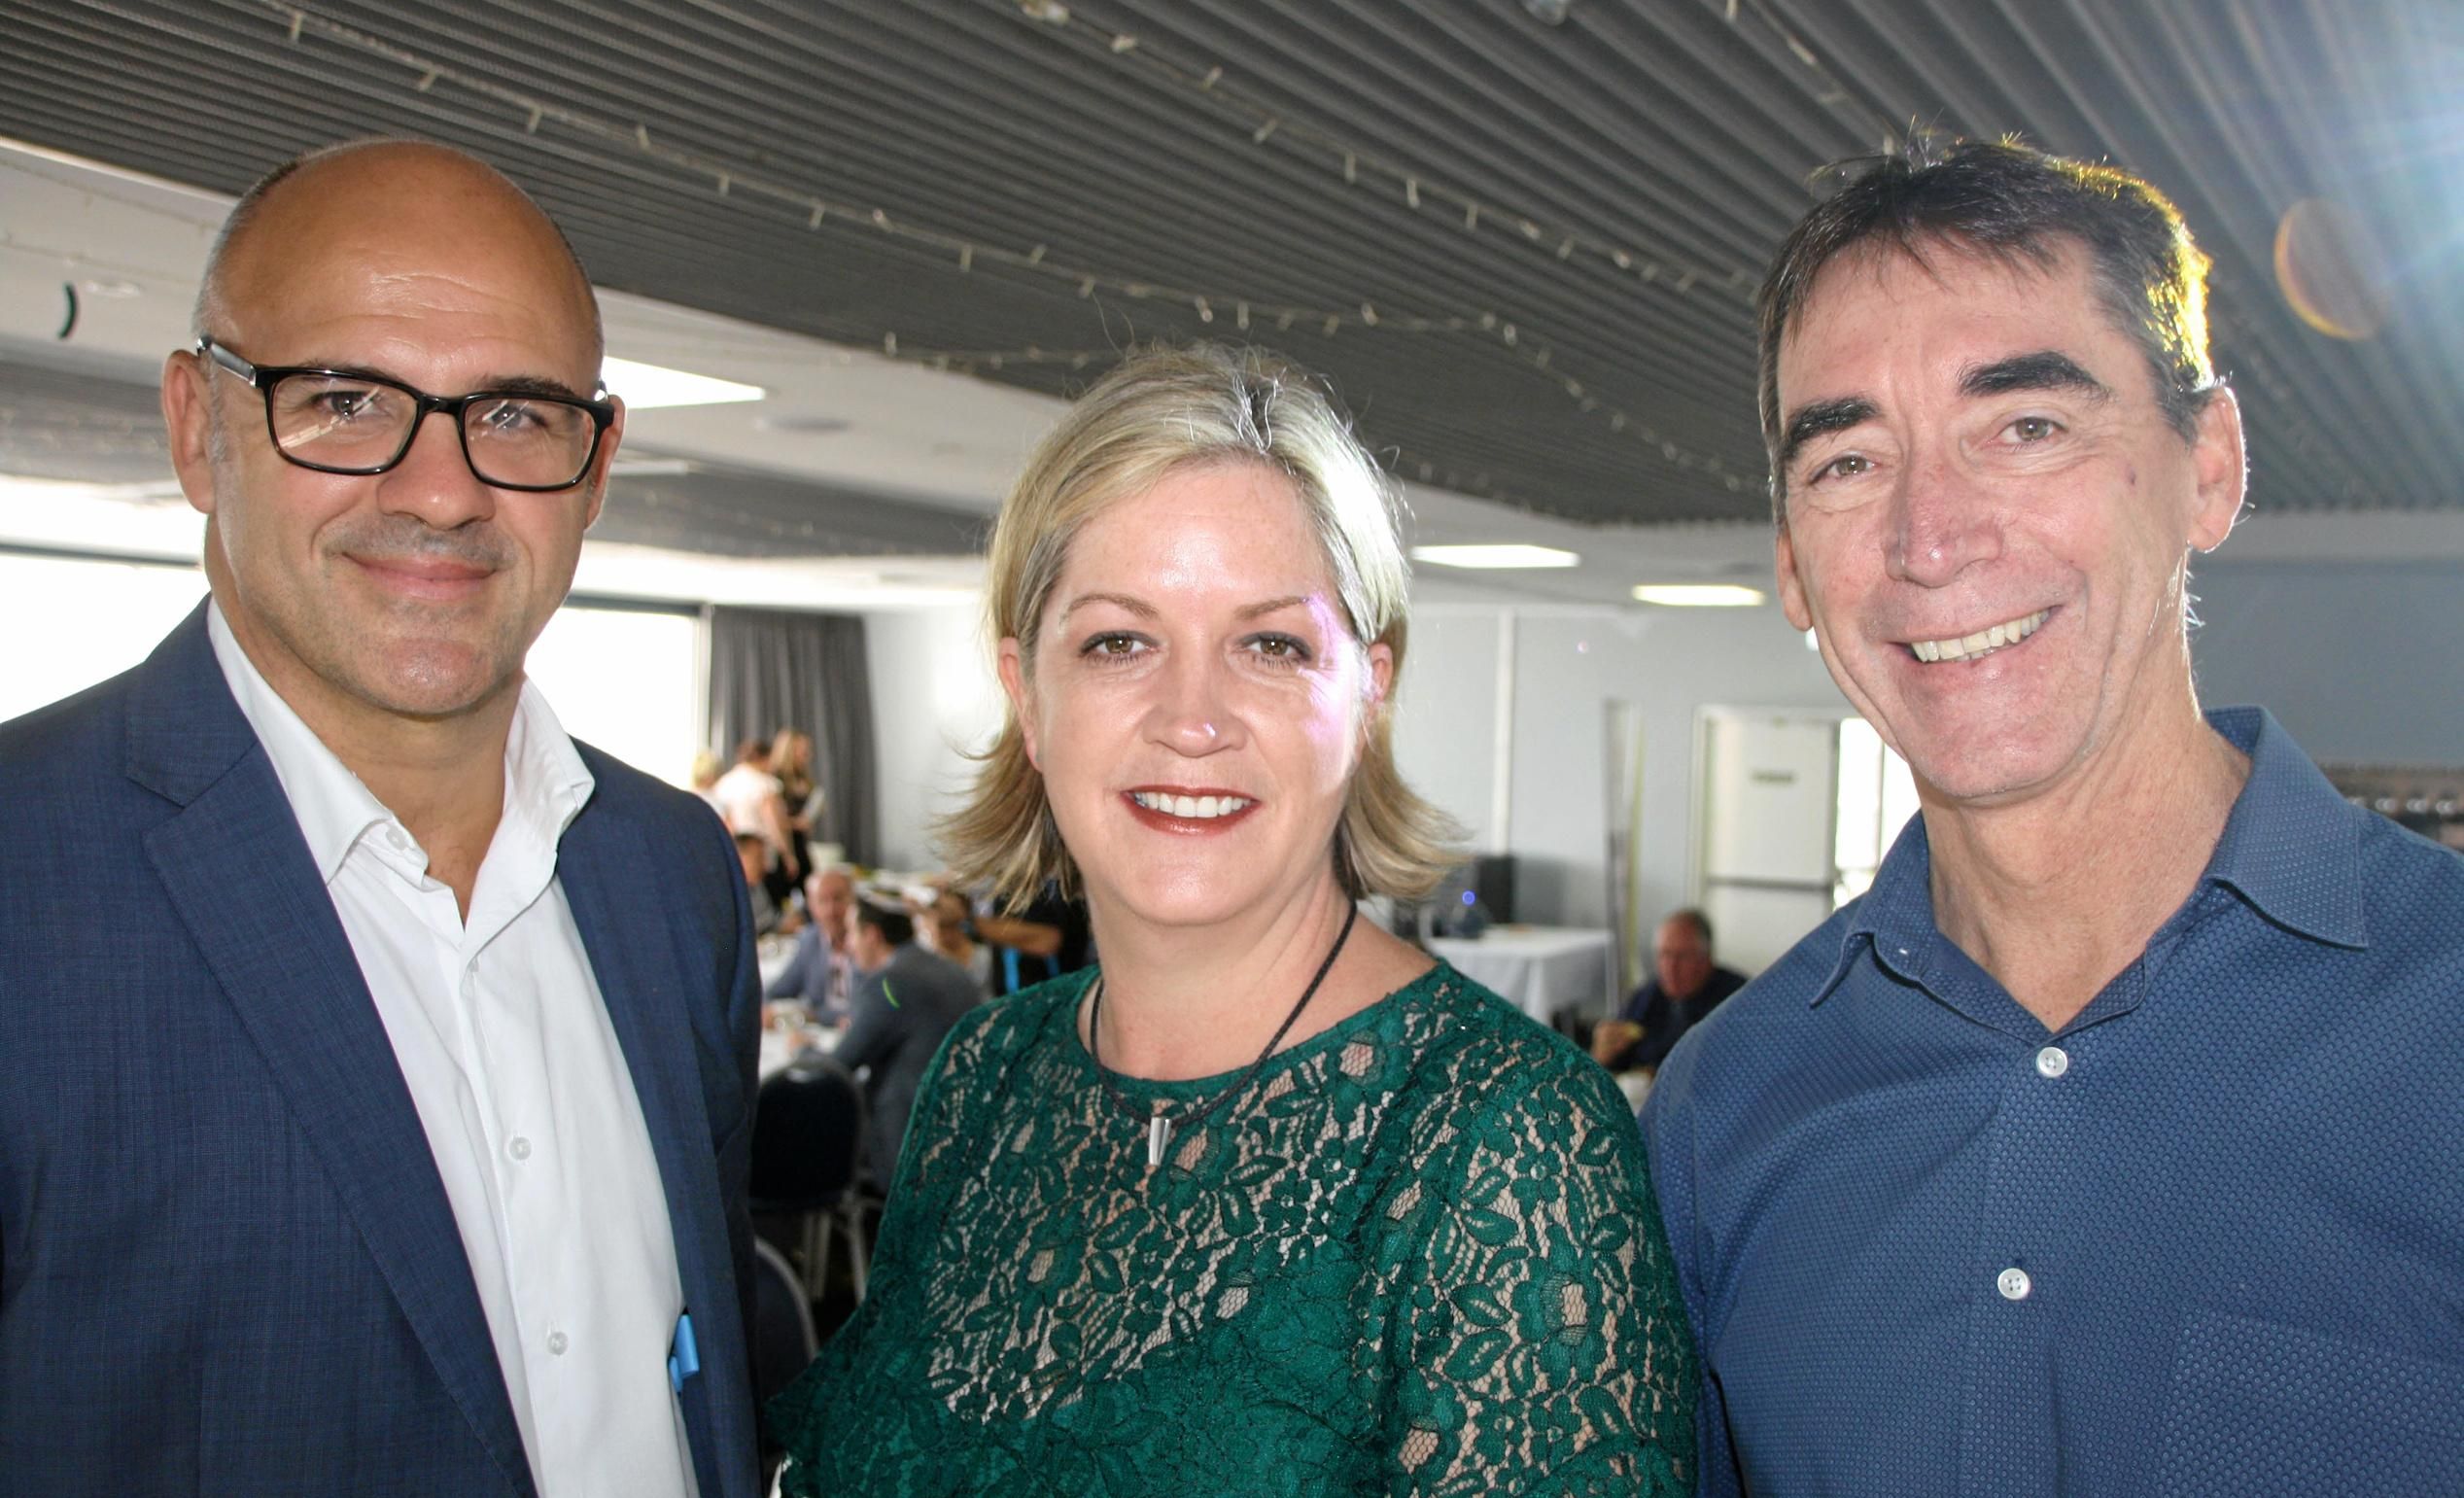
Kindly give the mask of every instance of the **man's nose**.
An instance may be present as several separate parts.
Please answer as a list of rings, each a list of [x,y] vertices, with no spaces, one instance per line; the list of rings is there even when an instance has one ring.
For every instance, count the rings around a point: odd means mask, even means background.
[[[378,502],[387,512],[411,514],[433,529],[449,530],[473,520],[492,518],[496,504],[496,492],[477,477],[467,459],[457,419],[451,411],[423,412],[400,463],[378,477]]]
[[[1933,455],[1908,466],[1893,501],[1895,511],[1890,541],[1889,569],[1892,578],[1927,587],[1945,586],[1968,567],[2000,554],[2002,542],[1999,507],[1990,488],[1964,472],[1948,455]]]

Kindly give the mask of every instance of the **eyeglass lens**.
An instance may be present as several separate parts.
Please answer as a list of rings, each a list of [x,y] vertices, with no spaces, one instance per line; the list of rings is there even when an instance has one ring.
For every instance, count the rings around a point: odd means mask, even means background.
[[[293,458],[328,469],[374,472],[391,466],[404,449],[421,409],[410,392],[383,381],[317,373],[284,375],[266,395],[275,441]],[[511,487],[564,487],[579,478],[595,446],[596,425],[585,406],[549,398],[500,397],[470,401],[461,411],[463,442],[473,472],[484,481]]]

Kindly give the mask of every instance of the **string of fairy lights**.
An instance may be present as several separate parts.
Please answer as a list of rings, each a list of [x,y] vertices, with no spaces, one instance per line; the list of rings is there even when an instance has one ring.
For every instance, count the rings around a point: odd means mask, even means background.
[[[326,17],[291,0],[256,0],[285,26],[294,47],[310,36],[399,66],[423,94],[445,85],[493,104],[527,133],[560,129],[631,150],[729,199],[764,199],[801,217],[808,226],[877,233],[926,248],[964,275],[981,265],[1065,280],[1082,298],[1121,296],[1246,332],[1267,329],[1331,337],[1343,331],[1475,338],[1521,364],[1608,429],[1736,493],[1760,492],[1761,476],[1730,470],[1718,456],[1690,449],[1557,363],[1556,351],[1524,321],[1490,311],[1435,315],[1380,307],[1368,297],[1332,307],[1288,305],[1150,282],[1056,260],[1041,243],[1020,248],[921,224],[879,206],[832,198],[667,133],[575,110]],[[1743,307],[1753,290],[1743,270],[1691,263],[1664,249],[1619,243],[1474,195],[1423,169],[1391,160],[1253,97],[1222,64],[1176,58],[1169,44],[1100,27],[1072,14],[1065,0],[978,0],[1058,37],[1099,64],[1107,58],[1127,76],[1205,98],[1208,118],[1222,117],[1232,141],[1311,164],[1348,191],[1382,190],[1413,212],[1458,216],[1463,229],[1579,267],[1602,268],[1668,295],[1691,296],[1732,311]],[[1809,98],[1885,153],[1900,146],[1904,133],[1851,90],[1766,0],[1697,0],[1734,29],[1755,29],[1805,73]],[[885,331],[879,353],[893,360],[972,374],[1026,366],[1101,367],[1120,357],[1122,347],[966,349],[921,346]],[[2268,391],[2300,426],[2301,404],[2256,346],[2243,346],[2238,374]],[[1457,488],[1460,474],[1405,454],[1399,466]]]
[[[708,186],[717,198],[771,204],[802,219],[809,229],[849,226],[932,251],[961,275],[990,267],[1065,283],[1084,300],[1109,296],[1194,317],[1200,326],[1246,332],[1304,331],[1325,338],[1349,331],[1477,339],[1537,374],[1580,412],[1671,465],[1739,494],[1760,494],[1760,474],[1740,472],[1715,453],[1690,446],[1559,364],[1556,348],[1518,319],[1493,310],[1440,314],[1381,308],[1370,297],[1332,306],[1299,305],[1142,279],[1058,259],[1042,243],[1020,247],[925,224],[880,206],[835,197],[644,122],[616,121],[535,94],[284,0],[258,0],[285,22],[293,46],[311,36],[399,66],[423,94],[447,86],[499,107],[529,135],[555,128],[633,153]],[[1475,196],[1343,141],[1306,122],[1265,112],[1213,65],[1197,72],[1126,35],[1101,33],[1101,54],[1137,63],[1177,86],[1204,92],[1248,120],[1248,144],[1325,154],[1349,187],[1382,175],[1410,208],[1460,215],[1465,232],[1495,232],[1561,261],[1596,263],[1671,295],[1708,297],[1741,314],[1753,289],[1744,270],[1687,263],[1663,252],[1619,245]],[[1025,366],[1099,367],[1120,357],[1120,348],[952,349],[918,345],[889,331],[879,347],[885,358],[969,374]],[[1051,0],[1023,0],[1021,16],[1055,31],[1089,28]],[[1426,481],[1463,480],[1460,470],[1401,454],[1403,463]]]

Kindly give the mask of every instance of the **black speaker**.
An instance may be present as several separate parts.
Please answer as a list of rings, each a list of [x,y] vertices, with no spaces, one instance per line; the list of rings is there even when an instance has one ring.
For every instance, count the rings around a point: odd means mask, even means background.
[[[1469,888],[1495,924],[1514,922],[1515,858],[1510,854],[1486,854],[1475,856],[1470,869]]]

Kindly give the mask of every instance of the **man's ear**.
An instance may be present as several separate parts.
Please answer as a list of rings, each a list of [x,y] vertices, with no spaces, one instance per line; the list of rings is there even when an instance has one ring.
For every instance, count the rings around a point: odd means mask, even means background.
[[[2246,489],[2246,454],[2238,400],[2230,387],[2219,386],[2212,389],[2198,416],[2193,447],[2197,488],[2188,540],[2201,552],[2212,551],[2225,540],[2240,511]]]
[[[1032,706],[1032,692],[1025,680],[1022,644],[1015,636],[1002,638],[997,649],[996,669],[999,679],[1010,706],[1013,719],[1018,723],[1028,759],[1040,774],[1041,768],[1036,738],[1036,725]]]
[[[1791,531],[1784,520],[1777,528],[1774,540],[1776,580],[1784,613],[1792,627],[1801,633],[1814,628],[1808,596],[1797,571]]]
[[[588,487],[589,501],[584,530],[594,525],[603,511],[609,472],[624,431],[627,410],[622,399],[611,395],[607,398],[614,408],[614,416],[602,436],[594,464],[594,473]]]
[[[210,385],[213,368],[192,351],[181,350],[169,354],[163,369],[160,397],[171,459],[185,497],[194,509],[209,516],[215,512],[216,500],[212,459],[215,415]]]

